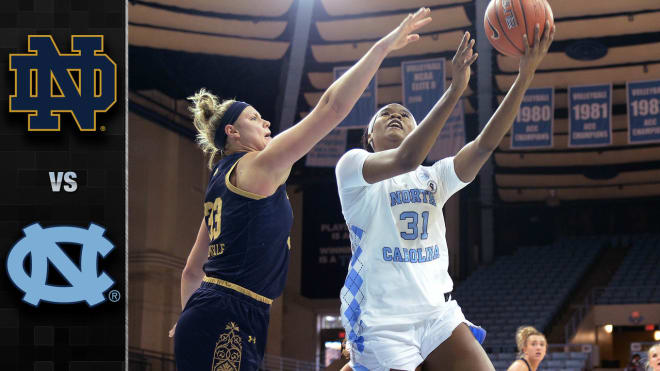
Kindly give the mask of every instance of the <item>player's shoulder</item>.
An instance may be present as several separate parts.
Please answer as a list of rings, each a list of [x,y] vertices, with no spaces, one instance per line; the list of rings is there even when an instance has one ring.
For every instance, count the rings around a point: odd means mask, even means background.
[[[356,157],[369,155],[370,152],[366,151],[365,149],[359,148],[353,148],[346,152],[341,156],[340,160],[344,158]]]
[[[436,174],[442,179],[446,179],[449,178],[453,179],[456,175],[454,163],[454,156],[449,156],[451,157],[446,157],[439,160],[432,164],[431,167]]]
[[[360,160],[364,158],[371,153],[363,149],[355,148],[348,151],[342,155],[338,161],[337,165],[337,169],[354,164],[361,162]]]
[[[522,360],[518,359],[511,364],[507,370],[508,371],[528,371],[528,369],[526,365]]]
[[[438,160],[432,165],[433,167],[442,166],[452,166],[453,168],[453,164],[454,156],[449,156]]]

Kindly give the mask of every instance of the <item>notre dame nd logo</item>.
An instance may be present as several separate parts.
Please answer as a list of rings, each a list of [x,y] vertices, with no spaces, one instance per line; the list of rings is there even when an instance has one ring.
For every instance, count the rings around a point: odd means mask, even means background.
[[[117,70],[115,62],[103,53],[103,35],[72,35],[71,40],[73,54],[61,53],[50,35],[28,35],[28,54],[9,54],[9,70],[15,72],[15,92],[9,99],[9,112],[28,112],[28,131],[60,131],[60,119],[62,113],[71,113],[80,131],[96,131],[96,112],[105,112],[115,104],[117,95]]]
[[[7,272],[10,278],[17,287],[25,293],[23,300],[28,303],[37,306],[41,300],[64,304],[86,301],[90,307],[105,301],[104,293],[115,283],[105,272],[97,273],[97,256],[105,257],[114,247],[112,243],[104,237],[105,229],[93,223],[87,229],[71,226],[63,226],[43,228],[37,223],[24,228],[25,237],[18,241],[10,251],[7,260]],[[48,285],[47,280],[49,272],[48,260],[72,286],[65,286]],[[58,244],[65,242],[81,245],[80,260],[79,264],[70,260]],[[26,272],[24,262],[29,254],[31,260],[30,273]]]

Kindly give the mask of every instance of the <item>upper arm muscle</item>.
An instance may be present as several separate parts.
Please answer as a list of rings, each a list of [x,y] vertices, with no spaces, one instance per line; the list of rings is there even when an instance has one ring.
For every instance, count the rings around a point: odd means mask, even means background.
[[[472,141],[464,146],[457,154],[454,158],[454,166],[456,174],[462,182],[471,182],[476,176],[481,168],[489,157],[491,153],[480,150],[476,142]]]
[[[260,152],[250,152],[242,157],[235,166],[229,178],[232,185],[240,189],[260,196],[267,197],[273,194],[281,184],[285,182],[288,177],[291,167],[271,169],[267,168],[268,164],[263,162],[259,161]]]
[[[401,164],[398,155],[398,149],[391,149],[371,154],[365,161],[362,169],[364,180],[371,184],[397,176],[411,170]]]
[[[274,173],[276,178],[282,174],[288,173],[293,164],[305,155],[322,139],[331,131],[339,121],[339,114],[327,105],[316,106],[313,111],[298,123],[273,138],[266,148],[259,152],[255,159],[255,166],[265,168]]]

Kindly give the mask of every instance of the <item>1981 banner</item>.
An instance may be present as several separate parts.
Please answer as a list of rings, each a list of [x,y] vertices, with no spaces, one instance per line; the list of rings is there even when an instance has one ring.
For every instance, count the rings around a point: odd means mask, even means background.
[[[611,144],[612,140],[611,107],[612,84],[602,84],[604,85],[572,86],[568,88],[569,104],[569,147],[584,146],[603,146]]]

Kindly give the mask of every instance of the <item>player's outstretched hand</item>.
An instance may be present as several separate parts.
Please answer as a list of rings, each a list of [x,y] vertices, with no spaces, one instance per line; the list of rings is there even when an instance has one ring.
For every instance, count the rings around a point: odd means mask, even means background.
[[[168,336],[169,338],[173,338],[175,334],[176,326],[176,322],[173,327],[169,330]]]
[[[430,8],[420,8],[416,13],[410,14],[402,21],[400,25],[379,41],[388,53],[395,50],[402,48],[408,44],[417,40],[420,38],[419,34],[412,33],[427,24],[431,21],[430,12]]]
[[[465,32],[456,53],[451,62],[452,78],[452,85],[457,88],[463,90],[467,87],[470,77],[470,65],[475,62],[479,54],[473,52],[473,48],[475,40],[470,38],[470,32]]]
[[[535,24],[534,35],[534,42],[531,48],[529,45],[527,34],[523,35],[523,43],[525,46],[525,54],[520,58],[519,72],[521,75],[532,76],[547,53],[555,35],[556,27],[554,26],[550,30],[549,21],[546,21],[543,37],[540,39],[540,29],[539,24]]]

